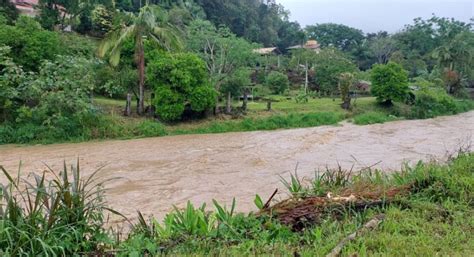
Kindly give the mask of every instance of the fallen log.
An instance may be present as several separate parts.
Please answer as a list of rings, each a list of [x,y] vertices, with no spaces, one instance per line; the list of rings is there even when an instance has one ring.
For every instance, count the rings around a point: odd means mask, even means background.
[[[355,232],[351,234],[338,243],[336,246],[326,257],[335,257],[339,256],[345,246],[350,242],[354,240],[359,236],[363,235],[369,231],[376,229],[379,225],[385,218],[385,214],[381,214],[376,216]]]

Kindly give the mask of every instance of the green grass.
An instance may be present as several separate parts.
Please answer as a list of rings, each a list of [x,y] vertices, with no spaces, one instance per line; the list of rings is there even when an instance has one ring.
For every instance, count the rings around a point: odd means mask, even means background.
[[[295,178],[288,184],[300,194],[293,193],[294,197],[320,195],[327,190],[334,192],[340,192],[348,188],[383,187],[411,185],[411,194],[402,197],[392,204],[360,211],[347,209],[339,219],[327,215],[319,224],[311,226],[300,232],[295,232],[268,216],[232,214],[233,208],[225,209],[218,205],[213,212],[208,212],[203,208],[196,208],[188,203],[187,208],[170,213],[163,223],[155,221],[139,225],[129,239],[122,244],[126,254],[140,254],[144,251],[154,251],[159,245],[163,253],[170,255],[215,256],[252,256],[259,255],[282,256],[291,256],[297,253],[303,256],[326,256],[342,238],[352,233],[378,213],[385,213],[386,219],[376,230],[360,236],[343,248],[342,256],[358,255],[395,256],[432,256],[436,255],[469,256],[474,253],[474,240],[472,236],[474,225],[472,220],[474,195],[474,155],[465,155],[446,166],[434,164],[419,164],[413,168],[408,167],[401,173],[397,173],[391,176],[376,172],[351,178],[338,175],[314,180],[311,187],[297,187],[293,184],[301,183]]]
[[[397,120],[396,116],[388,115],[383,112],[379,112],[372,111],[365,113],[357,115],[353,118],[353,120],[354,124],[361,125],[375,124],[388,122],[391,121]]]
[[[401,172],[388,174],[378,171],[366,171],[351,176],[343,170],[329,170],[309,181],[294,176],[283,184],[291,191],[292,202],[297,203],[314,196],[322,197],[331,192],[336,195],[349,191],[355,194],[381,192],[379,198],[384,199],[384,192],[394,188],[402,188],[405,193],[377,206],[365,208],[357,208],[347,204],[342,209],[336,205],[327,207],[318,221],[306,223],[302,229],[296,230],[278,221],[278,207],[259,215],[252,213],[247,214],[235,213],[236,201],[228,207],[214,201],[212,208],[196,207],[190,203],[183,209],[176,209],[169,213],[163,221],[150,220],[140,215],[129,236],[118,240],[115,232],[105,229],[104,211],[108,210],[104,205],[105,199],[94,195],[102,195],[103,184],[87,178],[81,178],[79,168],[72,168],[69,179],[67,170],[51,180],[43,176],[37,177],[35,184],[26,184],[1,168],[10,183],[0,186],[0,205],[4,211],[0,215],[0,256],[26,255],[61,255],[115,253],[121,256],[165,255],[172,256],[292,256],[296,254],[303,256],[325,256],[343,239],[378,214],[385,213],[385,219],[377,228],[359,236],[343,248],[342,257],[357,254],[361,256],[472,256],[474,252],[474,223],[472,217],[474,213],[474,154],[462,154],[447,165],[432,163],[420,163],[413,167],[405,167]],[[262,207],[261,197],[256,197],[256,205]]]

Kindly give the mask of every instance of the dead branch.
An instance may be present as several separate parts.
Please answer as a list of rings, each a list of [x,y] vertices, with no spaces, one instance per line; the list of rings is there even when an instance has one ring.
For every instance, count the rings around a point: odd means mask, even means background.
[[[338,243],[336,246],[326,257],[335,257],[339,256],[345,246],[346,245],[350,242],[356,239],[357,237],[377,228],[381,222],[385,219],[385,214],[381,214],[376,216],[368,222],[365,225],[355,232],[351,234]]]

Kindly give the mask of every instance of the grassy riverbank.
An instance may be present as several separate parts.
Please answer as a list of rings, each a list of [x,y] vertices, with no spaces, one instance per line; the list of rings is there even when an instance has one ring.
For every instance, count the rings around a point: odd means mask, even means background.
[[[175,123],[164,123],[148,118],[136,117],[126,117],[122,116],[124,101],[104,98],[95,98],[94,103],[99,114],[93,117],[84,117],[79,124],[54,129],[47,126],[40,126],[26,125],[16,129],[8,124],[0,125],[0,144],[14,143],[37,144],[43,144],[67,142],[80,142],[93,140],[124,139],[189,134],[218,133],[314,127],[325,125],[335,125],[344,120],[348,120],[359,125],[382,123],[395,120],[429,118],[444,115],[452,115],[474,109],[474,101],[451,99],[446,102],[425,104],[421,106],[398,103],[388,107],[379,105],[374,98],[370,97],[357,99],[353,104],[352,109],[348,111],[341,108],[339,99],[325,98],[309,99],[308,103],[298,103],[293,99],[289,100],[283,97],[279,97],[279,101],[272,104],[272,111],[267,111],[267,102],[249,102],[247,114],[235,116],[221,115],[204,119],[179,122]]]
[[[0,215],[0,255],[70,255],[76,253],[112,253],[122,256],[165,255],[181,255],[204,256],[215,255],[238,256],[270,255],[277,256],[325,256],[347,236],[377,218],[381,223],[361,233],[342,247],[342,256],[358,255],[405,256],[426,256],[443,255],[468,256],[474,254],[473,224],[472,220],[474,195],[474,154],[463,154],[446,165],[420,163],[414,167],[406,167],[403,171],[389,175],[381,172],[365,170],[351,176],[341,170],[327,171],[321,176],[309,181],[294,176],[285,182],[290,197],[287,201],[265,205],[268,196],[255,197],[255,205],[260,211],[248,214],[235,214],[231,205],[226,207],[216,202],[209,208],[197,208],[190,204],[183,210],[175,210],[162,221],[141,217],[133,227],[128,237],[117,237],[117,233],[104,229],[107,210],[104,204],[102,185],[96,186],[97,180],[81,179],[79,169],[69,170],[70,176],[57,177],[51,185],[45,177],[38,177],[35,183],[19,195],[22,182],[5,171],[11,182],[3,186],[0,195],[3,211]]]

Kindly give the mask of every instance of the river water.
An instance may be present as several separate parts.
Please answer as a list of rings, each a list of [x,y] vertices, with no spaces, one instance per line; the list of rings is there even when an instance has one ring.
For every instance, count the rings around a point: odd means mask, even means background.
[[[452,151],[461,145],[472,144],[474,131],[474,111],[463,114],[426,120],[402,121],[366,126],[358,126],[348,123],[343,123],[339,126],[333,126],[273,131],[199,135],[190,135],[130,140],[48,145],[44,146],[0,146],[0,165],[15,173],[21,160],[23,176],[33,172],[40,172],[45,169],[45,163],[56,169],[61,169],[64,161],[73,164],[79,158],[83,175],[87,175],[102,167],[99,175],[102,179],[119,178],[107,184],[107,201],[112,208],[133,219],[136,215],[136,210],[161,218],[172,209],[172,205],[183,206],[188,200],[197,205],[205,202],[210,203],[213,198],[228,205],[236,197],[238,211],[255,211],[253,200],[257,193],[267,199],[276,188],[281,188],[280,176],[288,178],[298,164],[298,176],[311,178],[316,170],[327,167],[334,168],[339,165],[348,169],[352,167],[359,169],[374,165],[387,171],[399,169],[404,163],[413,163],[419,160],[443,160],[448,152]],[[5,177],[0,174],[0,181],[5,181]],[[286,197],[283,192],[278,197]]]

